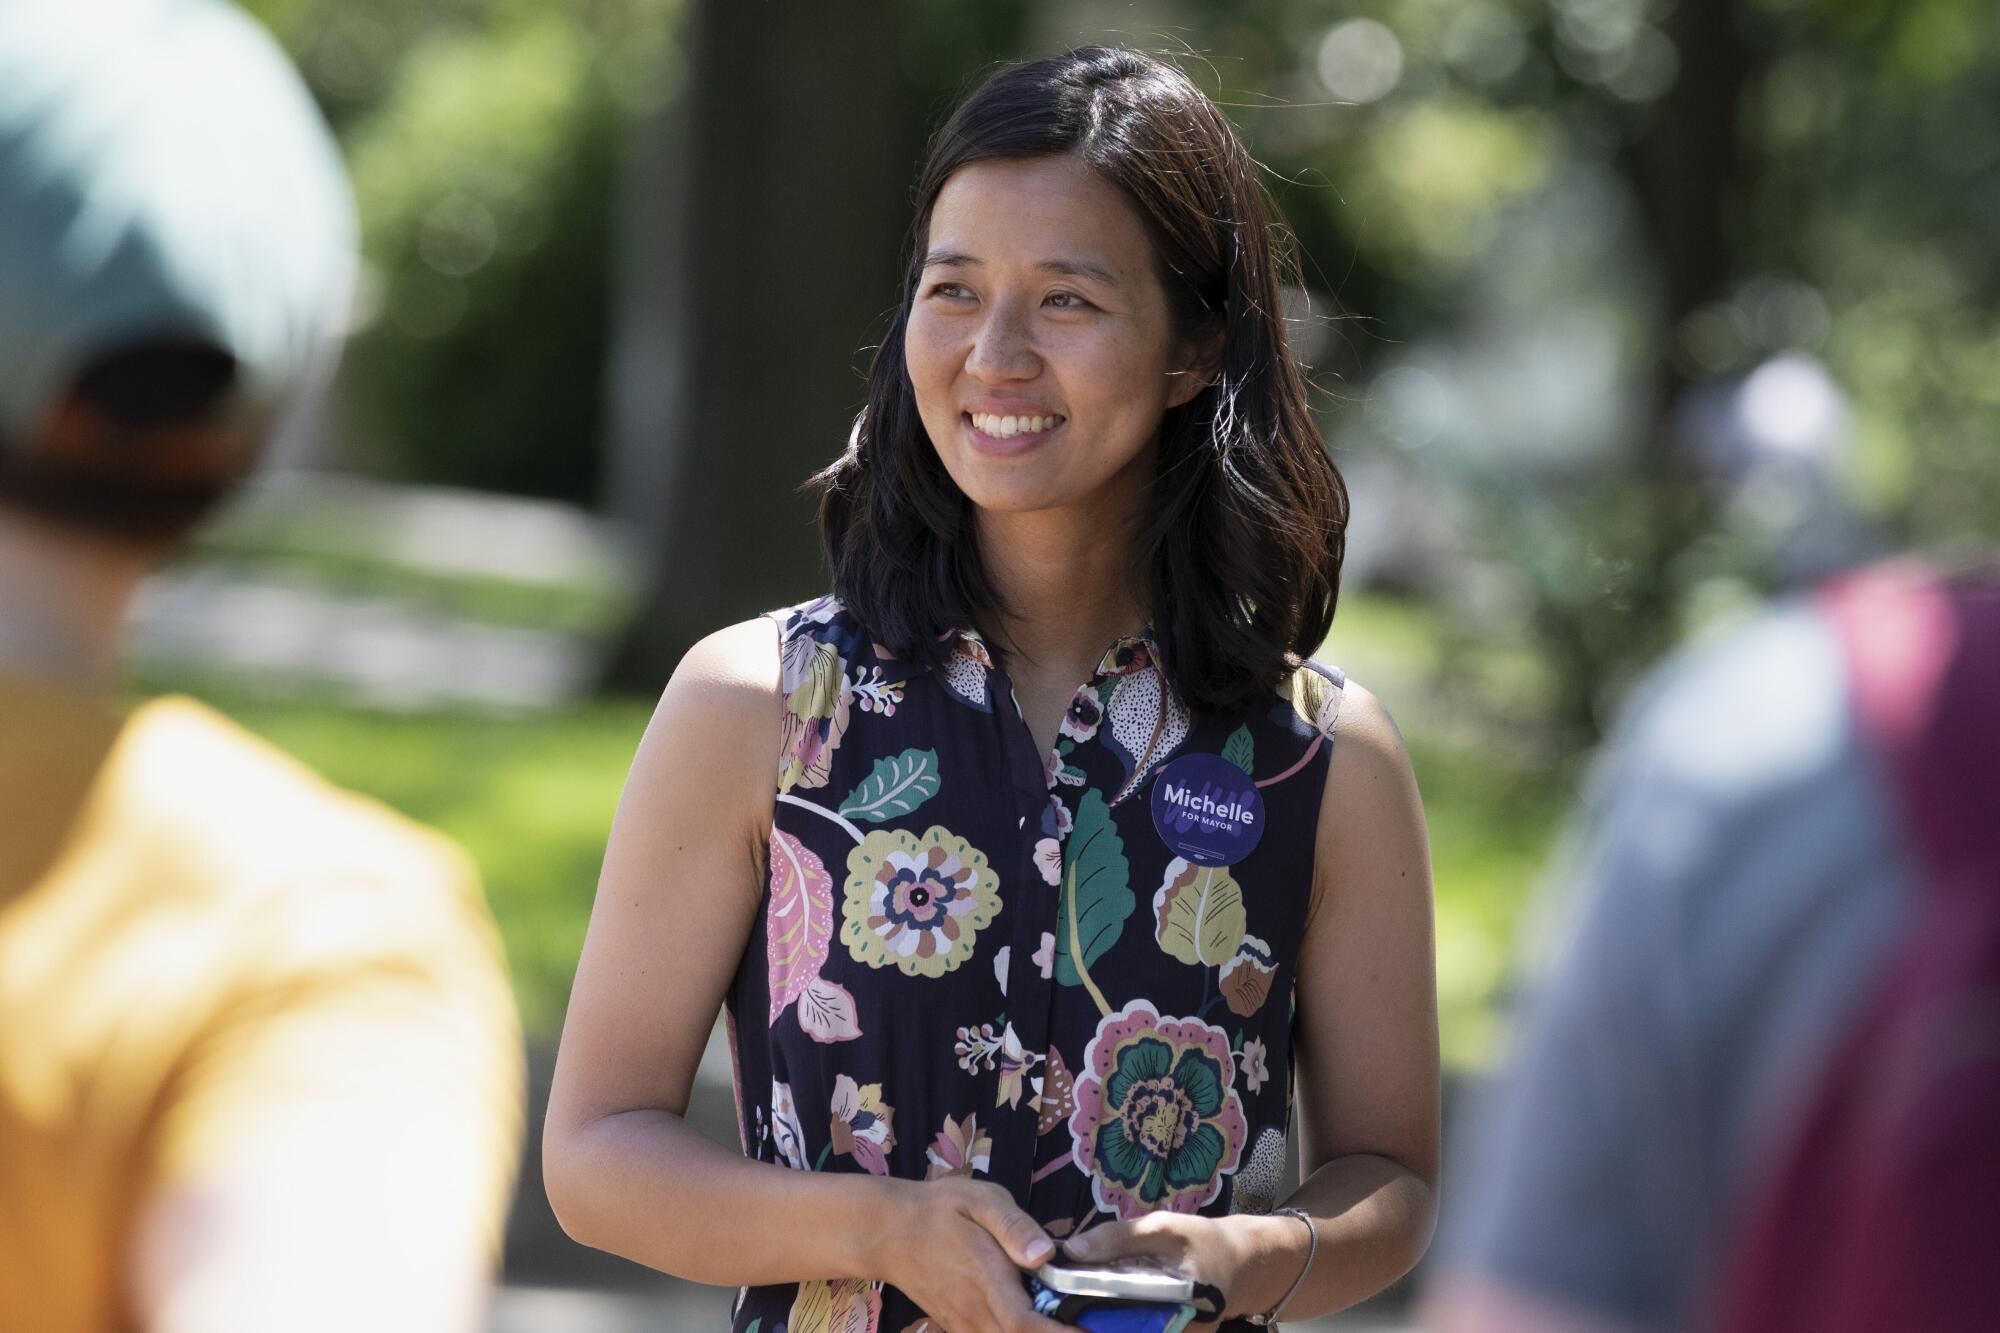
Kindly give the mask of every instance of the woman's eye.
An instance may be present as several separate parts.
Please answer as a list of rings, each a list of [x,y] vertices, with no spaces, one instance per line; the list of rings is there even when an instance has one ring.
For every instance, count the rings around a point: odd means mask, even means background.
[[[959,284],[948,282],[941,282],[931,287],[931,295],[955,298],[965,295],[963,287]]]
[[[1075,293],[1059,291],[1050,295],[1047,299],[1052,302],[1059,302],[1058,308],[1065,309],[1078,309],[1085,308],[1090,304]]]

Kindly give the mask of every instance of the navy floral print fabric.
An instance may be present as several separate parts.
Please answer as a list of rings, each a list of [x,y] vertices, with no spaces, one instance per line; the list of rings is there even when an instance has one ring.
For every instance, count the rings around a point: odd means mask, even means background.
[[[896,659],[833,597],[772,613],[781,640],[784,740],[778,760],[766,900],[725,1004],[745,1154],[795,1170],[867,1172],[921,1181],[962,1174],[998,1182],[1056,1237],[1161,1208],[1210,1215],[1268,1210],[1280,1185],[1291,1096],[1294,973],[1310,895],[1319,809],[1344,678],[1309,661],[1274,694],[1227,715],[1191,713],[1165,688],[1148,631],[1118,640],[1072,699],[1051,752],[1039,753],[1006,679],[976,631],[954,632],[948,668],[930,672]],[[846,1278],[743,1289],[731,1325],[741,1333],[927,1333],[924,1313],[892,1286]]]

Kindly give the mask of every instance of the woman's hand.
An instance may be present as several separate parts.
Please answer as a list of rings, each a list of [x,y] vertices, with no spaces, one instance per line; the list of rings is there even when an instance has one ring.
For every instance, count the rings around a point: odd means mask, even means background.
[[[1241,1227],[1252,1219],[1194,1216],[1160,1210],[1132,1220],[1104,1223],[1062,1242],[1063,1259],[1080,1264],[1106,1264],[1125,1257],[1145,1257],[1196,1282],[1195,1304],[1204,1322],[1224,1314],[1255,1313],[1230,1309],[1229,1296],[1244,1289],[1243,1275],[1253,1256]]]
[[[1009,1192],[997,1183],[950,1176],[936,1181],[904,1182],[899,1205],[881,1220],[863,1220],[860,1225],[882,1225],[877,1244],[876,1276],[901,1290],[928,1315],[932,1333],[1063,1333],[1064,1326],[1035,1313],[1021,1274],[1053,1258],[1055,1246],[1042,1228],[1015,1204]]]

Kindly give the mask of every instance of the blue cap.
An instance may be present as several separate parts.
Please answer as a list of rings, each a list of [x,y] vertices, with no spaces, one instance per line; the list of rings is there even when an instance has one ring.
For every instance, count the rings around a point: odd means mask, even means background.
[[[226,0],[0,0],[0,439],[20,445],[83,371],[104,354],[143,340],[200,340],[236,358],[243,401],[273,407],[307,370],[318,347],[343,324],[353,288],[356,235],[352,197],[330,132],[298,75],[266,32]]]

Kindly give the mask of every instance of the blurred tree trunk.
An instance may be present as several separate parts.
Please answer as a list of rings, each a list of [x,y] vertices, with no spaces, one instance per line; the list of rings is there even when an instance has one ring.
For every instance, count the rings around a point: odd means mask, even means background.
[[[1646,419],[1654,424],[1640,456],[1640,498],[1631,518],[1638,528],[1616,553],[1631,562],[1629,576],[1618,580],[1622,614],[1606,617],[1591,607],[1545,611],[1541,628],[1562,684],[1558,694],[1570,711],[1565,725],[1580,742],[1601,736],[1609,708],[1635,671],[1671,647],[1676,638],[1681,595],[1679,559],[1693,541],[1712,527],[1712,501],[1673,452],[1672,412],[1690,383],[1677,349],[1682,325],[1691,313],[1730,294],[1757,260],[1748,251],[1747,209],[1754,163],[1745,124],[1747,101],[1766,54],[1751,38],[1741,0],[1679,0],[1663,24],[1681,62],[1675,83],[1653,107],[1647,125],[1621,155],[1619,165],[1634,194],[1659,296],[1659,341]]]
[[[864,391],[862,345],[878,334],[896,295],[897,258],[907,221],[908,178],[893,0],[818,5],[800,0],[690,0],[682,94],[636,157],[628,204],[618,332],[611,363],[612,434],[605,510],[632,527],[652,577],[641,616],[613,666],[614,683],[656,692],[688,645],[715,628],[822,590],[812,499],[798,485],[841,450]]]

